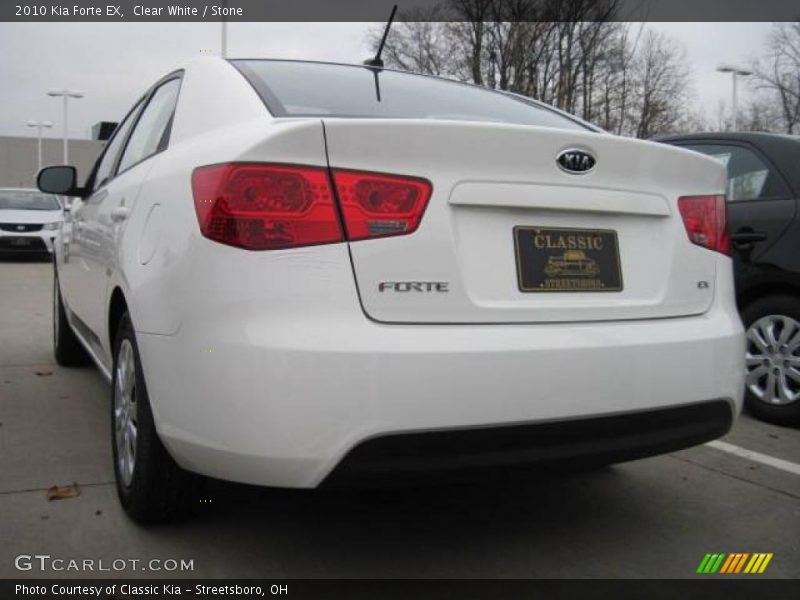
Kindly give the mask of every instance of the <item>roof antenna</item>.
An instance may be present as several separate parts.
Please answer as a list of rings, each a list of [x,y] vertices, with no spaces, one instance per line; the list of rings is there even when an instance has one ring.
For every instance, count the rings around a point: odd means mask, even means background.
[[[380,68],[384,68],[384,63],[381,57],[382,52],[384,48],[388,34],[394,19],[398,6],[394,4],[388,21],[376,54],[374,58],[365,60],[363,64],[370,67]]]

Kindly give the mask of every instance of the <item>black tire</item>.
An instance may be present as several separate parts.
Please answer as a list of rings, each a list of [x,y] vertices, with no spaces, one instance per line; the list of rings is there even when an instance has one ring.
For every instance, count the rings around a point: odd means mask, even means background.
[[[54,268],[53,315],[53,338],[54,356],[57,363],[62,366],[67,367],[83,366],[89,364],[91,360],[88,354],[76,336],[68,322],[65,309],[60,291],[57,269]]]
[[[772,295],[759,298],[747,305],[741,312],[745,328],[749,330],[752,325],[764,317],[772,315],[780,315],[788,317],[800,323],[800,298],[786,295]],[[786,404],[771,404],[760,399],[746,387],[745,394],[745,404],[750,413],[760,420],[783,426],[800,426],[800,399]],[[794,356],[800,356],[800,348],[793,353]],[[752,344],[748,342],[748,349]]]
[[[127,514],[134,520],[141,523],[161,522],[189,516],[197,505],[204,480],[201,476],[183,470],[174,461],[161,442],[155,427],[137,345],[130,317],[126,311],[121,318],[114,345],[114,366],[112,382],[111,414],[111,429],[114,467],[117,491],[121,503]],[[127,347],[126,352],[132,352],[135,369],[133,392],[129,395],[135,398],[136,410],[136,431],[135,450],[132,473],[127,484],[122,473],[116,434],[117,421],[124,422],[116,408],[117,386],[120,373],[118,366],[121,356],[121,349],[125,343]]]

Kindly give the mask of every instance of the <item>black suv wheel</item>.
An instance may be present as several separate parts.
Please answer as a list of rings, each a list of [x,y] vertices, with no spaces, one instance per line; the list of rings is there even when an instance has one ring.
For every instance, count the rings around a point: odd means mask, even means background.
[[[793,426],[800,424],[800,299],[785,295],[764,296],[747,305],[741,313],[747,332],[746,368],[747,372],[745,401],[748,408],[759,419],[780,425]]]

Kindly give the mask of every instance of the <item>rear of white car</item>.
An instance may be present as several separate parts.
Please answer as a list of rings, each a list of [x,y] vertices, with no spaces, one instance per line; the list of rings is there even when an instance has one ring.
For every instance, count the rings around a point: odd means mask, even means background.
[[[105,311],[87,335],[70,323],[105,372],[114,369],[115,323],[123,309],[130,314],[157,433],[171,456],[183,469],[225,479],[272,486],[313,487],[344,477],[361,481],[377,473],[525,465],[563,461],[615,462],[665,452],[717,438],[729,429],[741,405],[743,332],[735,306],[724,219],[725,170],[713,161],[675,148],[611,136],[511,98],[460,84],[376,69],[275,61],[223,61],[205,58],[184,70],[167,149],[116,177],[126,216],[111,227]],[[83,299],[75,292],[64,300],[73,316]],[[120,215],[118,202],[101,210]]]

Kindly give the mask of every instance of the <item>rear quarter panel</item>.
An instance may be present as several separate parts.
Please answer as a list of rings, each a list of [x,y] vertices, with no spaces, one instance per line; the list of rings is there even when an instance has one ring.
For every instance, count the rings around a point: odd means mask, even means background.
[[[128,221],[119,251],[119,265],[110,289],[118,285],[125,293],[136,331],[166,335],[174,334],[180,327],[182,314],[209,293],[209,285],[235,285],[235,277],[252,278],[253,273],[241,268],[249,251],[229,248],[201,237],[194,206],[191,183],[192,171],[199,166],[232,161],[257,161],[296,163],[324,166],[326,161],[322,124],[318,119],[274,120],[242,76],[224,61],[212,61],[186,69],[177,108],[173,132],[168,149],[152,159],[155,163],[141,189],[134,213]],[[225,273],[210,271],[203,258],[207,251],[226,256]]]

